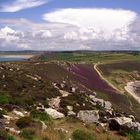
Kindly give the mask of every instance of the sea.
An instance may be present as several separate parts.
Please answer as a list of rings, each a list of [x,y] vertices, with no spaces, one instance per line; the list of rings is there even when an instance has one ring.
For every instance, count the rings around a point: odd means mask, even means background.
[[[3,55],[5,56],[1,55],[0,56],[0,62],[5,62],[18,61],[24,61],[30,58],[31,57],[29,57],[26,55],[27,56],[23,55],[17,55],[19,56],[15,55],[10,56],[12,55]]]

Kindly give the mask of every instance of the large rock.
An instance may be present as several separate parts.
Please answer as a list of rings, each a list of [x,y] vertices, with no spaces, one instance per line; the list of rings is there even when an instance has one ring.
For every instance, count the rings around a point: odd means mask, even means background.
[[[124,125],[124,124],[132,122],[132,118],[124,117],[117,117],[112,119],[114,120],[120,125]]]
[[[111,130],[120,130],[121,126],[126,125],[124,124],[131,123],[132,122],[132,118],[124,117],[117,117],[109,119],[109,126]]]
[[[58,119],[66,117],[63,115],[65,114],[63,114],[59,112],[54,109],[50,108],[46,108],[45,111],[46,113],[50,115],[53,119]]]
[[[98,112],[100,111],[96,110],[82,110],[84,111],[79,111],[79,114],[78,112],[77,117],[81,120],[86,123],[93,123],[98,122],[99,116]]]
[[[110,129],[119,131],[120,130],[125,132],[129,131],[128,132],[132,130],[139,132],[140,132],[140,123],[138,122],[133,121],[133,118],[127,117],[114,117],[116,118],[111,118],[109,121],[109,125]]]

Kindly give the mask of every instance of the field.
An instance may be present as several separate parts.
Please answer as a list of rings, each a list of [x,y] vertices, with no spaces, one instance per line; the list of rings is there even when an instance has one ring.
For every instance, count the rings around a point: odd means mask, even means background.
[[[82,51],[75,51],[71,52],[51,52],[47,53],[49,52],[43,54],[43,55],[38,56],[37,59],[42,60],[48,61],[52,60],[61,61],[75,62],[80,63],[78,62],[89,63],[98,63],[96,62],[105,63],[117,62],[126,61],[139,61],[140,59],[140,57],[139,52],[122,52],[124,51],[120,52],[96,52],[88,51],[90,52]]]

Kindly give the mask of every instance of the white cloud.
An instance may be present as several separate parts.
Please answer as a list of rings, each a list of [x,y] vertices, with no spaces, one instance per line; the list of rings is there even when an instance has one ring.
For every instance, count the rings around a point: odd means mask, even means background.
[[[19,38],[16,34],[18,33],[12,29],[8,27],[5,27],[1,29],[0,32],[0,39],[2,39],[6,41],[6,42],[10,42],[18,40]]]
[[[123,27],[127,26],[134,21],[136,17],[136,13],[128,10],[114,9],[63,9],[48,13],[47,13],[43,15],[43,19],[48,21],[53,22],[63,23],[75,25],[80,27],[89,28],[93,28],[101,30],[113,31],[117,29],[123,28]]]
[[[18,44],[17,47],[23,49],[30,49],[30,46],[26,44]]]
[[[4,26],[8,26],[8,27],[0,29],[0,49],[6,48],[7,50],[12,49],[24,49],[47,50],[76,50],[80,49],[101,50],[125,50],[129,49],[134,50],[140,50],[140,21],[138,18],[137,14],[131,11],[123,10],[113,10],[115,12],[114,17],[118,11],[119,13],[116,19],[112,17],[113,15],[113,11],[111,8],[112,13],[108,14],[107,20],[102,14],[103,20],[99,18],[102,22],[99,24],[95,24],[98,20],[98,18],[93,18],[97,21],[93,21],[92,17],[85,17],[81,15],[79,22],[78,16],[74,21],[73,15],[70,15],[66,18],[64,18],[65,22],[59,22],[52,18],[54,20],[48,22],[38,23],[33,22],[26,19],[0,19],[0,25]],[[85,12],[85,9],[80,9],[82,14]],[[67,19],[71,20],[71,23],[67,22],[66,23]],[[75,13],[74,17],[79,14]],[[59,12],[64,10],[58,10]],[[125,17],[125,20],[121,18]],[[55,13],[53,12],[48,14]],[[94,11],[94,9],[90,9]],[[99,14],[98,15],[100,18]]]
[[[12,3],[8,3],[4,5],[1,6],[0,11],[1,12],[15,12],[25,9],[39,6],[44,4],[48,2],[48,0],[18,0],[14,1]]]
[[[43,19],[50,22],[54,22],[68,24],[74,25],[81,28],[80,30],[81,38],[82,39],[87,40],[88,35],[90,35],[90,39],[91,37],[92,39],[100,37],[106,39],[104,40],[108,40],[112,38],[112,36],[113,36],[120,40],[125,38],[124,36],[128,33],[129,29],[129,25],[134,22],[137,16],[138,15],[134,12],[129,10],[115,9],[62,9],[60,10],[54,11],[43,15]],[[69,35],[70,39],[73,35],[72,33],[71,36]],[[119,30],[122,33],[118,33]]]
[[[77,40],[78,38],[78,34],[76,32],[72,31],[70,32],[68,32],[64,34],[64,39],[67,40],[67,39],[70,40]]]

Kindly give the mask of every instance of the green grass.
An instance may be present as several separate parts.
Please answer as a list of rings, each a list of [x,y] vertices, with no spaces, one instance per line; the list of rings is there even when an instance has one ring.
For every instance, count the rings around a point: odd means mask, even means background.
[[[5,140],[16,140],[15,137],[9,134],[7,134],[9,133],[3,130],[0,130],[0,139]]]
[[[95,140],[95,137],[93,133],[86,131],[78,129],[76,130],[72,133],[72,140]]]
[[[96,97],[101,99],[108,100],[109,100],[109,97],[104,93],[97,91],[96,92]]]
[[[0,105],[9,104],[9,103],[11,99],[11,97],[5,92],[0,92]]]
[[[22,137],[26,140],[33,140],[35,132],[34,130],[28,129],[23,129],[20,135]]]
[[[30,112],[30,117],[35,118],[33,119],[37,119],[43,121],[48,124],[51,124],[52,123],[52,119],[47,113],[34,110]]]
[[[137,61],[140,59],[140,55],[135,55],[135,53],[124,53],[108,52],[70,52],[72,53],[64,52],[60,52],[58,53],[54,53],[53,56],[54,54],[53,58],[49,59],[61,61],[80,62],[84,62],[83,61],[87,63],[91,63],[91,62],[95,63],[99,62],[104,63],[108,63],[118,61],[129,61],[127,60],[134,61],[132,60]],[[50,57],[46,55],[43,55],[39,57],[41,58],[39,59],[44,60],[48,60],[48,57]]]

